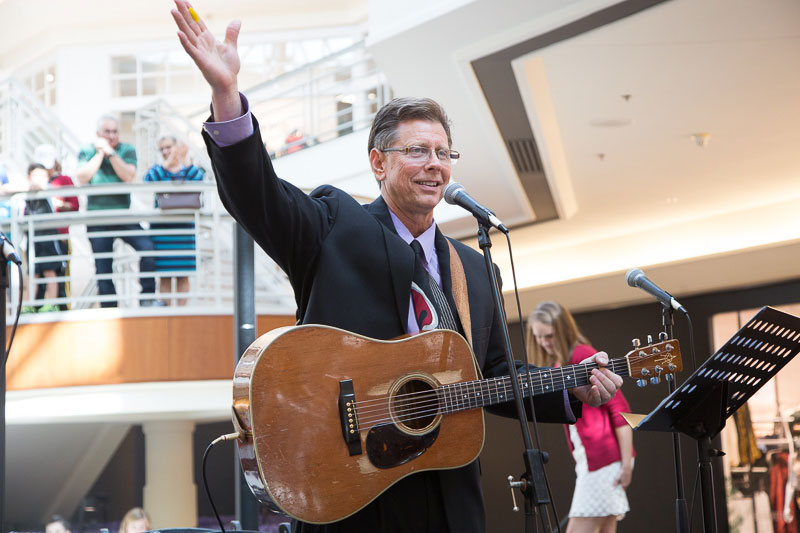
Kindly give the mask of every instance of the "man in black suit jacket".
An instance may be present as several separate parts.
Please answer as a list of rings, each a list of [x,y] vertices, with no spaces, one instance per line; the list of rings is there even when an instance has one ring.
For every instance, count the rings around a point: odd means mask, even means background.
[[[458,157],[452,149],[449,121],[439,104],[427,99],[395,99],[380,110],[374,120],[368,146],[370,165],[380,187],[380,197],[365,207],[340,190],[330,186],[319,187],[309,195],[277,177],[261,140],[258,125],[236,83],[239,62],[236,50],[239,22],[229,25],[224,43],[216,42],[201,20],[195,20],[186,0],[175,0],[178,8],[172,12],[179,29],[180,41],[212,87],[212,115],[203,130],[225,207],[287,274],[296,295],[298,322],[329,325],[382,340],[419,332],[410,299],[415,256],[408,244],[413,238],[422,242],[428,271],[441,287],[452,309],[456,309],[452,288],[449,242],[460,258],[466,278],[473,352],[485,378],[507,374],[499,315],[494,308],[483,257],[471,248],[443,236],[434,223],[433,210],[450,178],[451,160]],[[450,532],[485,531],[485,519],[477,461],[460,468],[415,473],[395,483],[365,508],[339,522],[322,525],[295,523],[295,531],[366,532],[381,531]],[[591,385],[574,389],[570,396],[560,392],[536,397],[537,420],[555,422],[574,422],[582,401],[595,405],[609,401],[621,384],[621,378],[606,370],[592,370]],[[497,408],[513,416],[513,404]],[[605,365],[608,357],[602,352],[596,361]],[[456,315],[457,328],[463,333],[462,318]]]

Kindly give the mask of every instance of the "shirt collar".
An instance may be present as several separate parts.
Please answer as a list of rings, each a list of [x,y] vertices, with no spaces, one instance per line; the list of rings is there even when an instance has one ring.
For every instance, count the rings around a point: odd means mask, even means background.
[[[428,229],[415,239],[420,242],[426,261],[430,265],[432,256],[436,253],[434,245],[435,241],[436,224],[435,220]],[[389,209],[390,215],[395,228],[399,236],[409,245],[415,238],[408,229],[396,215]]]

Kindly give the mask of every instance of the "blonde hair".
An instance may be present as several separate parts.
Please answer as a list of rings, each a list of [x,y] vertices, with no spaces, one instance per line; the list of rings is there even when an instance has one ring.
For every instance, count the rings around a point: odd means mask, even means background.
[[[128,526],[133,522],[139,520],[146,519],[148,524],[147,530],[151,529],[150,526],[150,520],[149,516],[143,508],[139,507],[134,507],[127,512],[124,516],[120,524],[119,533],[127,533]]]
[[[578,344],[589,344],[588,340],[579,330],[571,313],[556,302],[550,301],[544,301],[539,304],[529,317],[526,332],[526,344],[531,357],[531,362],[537,366],[550,367],[557,365],[562,366],[568,364],[572,350]],[[533,332],[533,326],[534,322],[552,326],[554,338],[554,354],[550,355],[536,342]]]

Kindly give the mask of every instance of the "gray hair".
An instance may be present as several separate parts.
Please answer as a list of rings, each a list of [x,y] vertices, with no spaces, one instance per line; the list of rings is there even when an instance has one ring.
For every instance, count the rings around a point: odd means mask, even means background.
[[[102,123],[106,121],[112,121],[116,124],[119,129],[120,125],[120,119],[114,115],[110,114],[103,114],[97,121],[97,131],[100,131]]]
[[[368,154],[375,148],[379,150],[389,148],[396,138],[397,130],[400,123],[411,120],[426,120],[432,122],[439,122],[443,127],[447,136],[448,146],[452,146],[452,141],[450,129],[450,121],[442,107],[432,99],[426,98],[416,98],[407,97],[394,99],[381,108],[374,118],[368,141]]]

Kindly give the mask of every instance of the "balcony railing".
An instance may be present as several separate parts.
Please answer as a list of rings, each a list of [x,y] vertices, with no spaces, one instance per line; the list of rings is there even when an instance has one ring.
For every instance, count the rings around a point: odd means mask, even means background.
[[[385,77],[366,48],[365,43],[361,41],[347,48],[265,82],[244,90],[253,113],[260,117],[261,134],[271,155],[277,158],[320,143],[369,127],[377,111],[392,98],[392,92]],[[209,112],[206,107],[190,115],[187,120],[198,124],[205,120]]]
[[[23,308],[39,308],[47,304],[73,310],[97,307],[104,301],[117,301],[120,308],[137,308],[142,300],[158,299],[174,305],[186,298],[186,308],[201,308],[231,313],[233,298],[233,221],[221,205],[214,185],[206,183],[185,184],[149,184],[94,186],[75,188],[62,188],[16,194],[10,198],[10,218],[0,221],[0,225],[8,234],[23,260],[25,287],[22,303]],[[142,228],[127,233],[150,238],[159,235],[194,235],[196,245],[194,250],[160,250],[137,252],[117,238],[114,251],[101,256],[113,258],[113,272],[104,278],[114,280],[117,296],[98,295],[94,258],[86,226],[132,224]],[[292,314],[296,307],[286,275],[256,246],[256,302],[259,313]],[[139,259],[144,255],[194,257],[197,270],[139,273]],[[25,214],[25,201],[55,197],[79,196],[82,206],[80,211],[50,214]],[[201,192],[204,202],[200,209],[161,210],[153,206],[156,192]],[[187,276],[190,282],[189,293],[176,292],[174,282],[169,292],[141,295],[139,281],[143,277],[165,278],[173,278]],[[130,209],[112,210],[84,210],[88,196],[130,193],[132,198]],[[69,238],[69,248],[56,256],[37,257],[34,243],[57,240]],[[64,261],[69,267],[55,278],[38,278],[34,276],[37,264]],[[48,283],[61,283],[69,285],[68,294],[55,298],[37,297],[37,288]],[[11,285],[7,307],[8,314],[15,312],[19,301],[15,268],[10,268]],[[151,229],[151,223],[192,223],[193,227],[182,229]],[[68,234],[41,234],[42,230],[51,230],[68,227]]]

